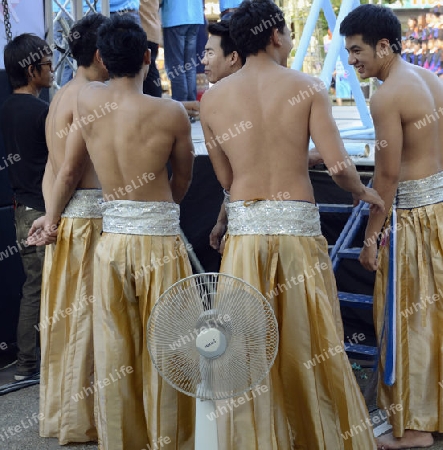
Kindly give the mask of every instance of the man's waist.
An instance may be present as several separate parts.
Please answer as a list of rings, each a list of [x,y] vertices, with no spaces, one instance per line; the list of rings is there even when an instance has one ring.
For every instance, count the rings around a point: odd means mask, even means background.
[[[167,236],[180,234],[180,208],[176,203],[160,201],[158,202],[150,202],[125,200],[102,202],[103,220],[103,231],[109,233],[124,234],[147,235],[156,235]]]
[[[102,213],[100,203],[103,201],[101,189],[77,189],[69,202],[66,206],[62,214],[62,217],[69,218],[102,218]]]
[[[413,180],[407,180],[399,182],[398,185],[396,200],[396,207],[402,209],[410,209],[424,206],[441,202],[443,201],[443,171],[424,178]]]
[[[319,210],[315,204],[304,201],[286,201],[261,200],[257,201],[237,201],[225,204],[228,216],[228,233],[232,235],[248,235],[252,234],[265,235],[317,236],[321,234]]]

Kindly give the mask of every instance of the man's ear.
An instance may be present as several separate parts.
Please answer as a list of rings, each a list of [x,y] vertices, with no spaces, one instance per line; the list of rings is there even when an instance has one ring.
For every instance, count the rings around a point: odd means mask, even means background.
[[[270,40],[270,44],[271,43],[277,46],[281,46],[282,44],[281,34],[279,32],[277,28],[273,28]]]
[[[230,65],[233,66],[239,61],[239,55],[237,51],[233,51],[231,54]]]
[[[98,49],[95,52],[94,57],[99,63],[104,65],[103,62],[103,60]]]
[[[388,56],[390,50],[392,51],[390,43],[388,39],[384,38],[378,41],[376,45],[376,51],[378,55]]]
[[[34,65],[30,65],[27,67],[28,77],[31,78],[35,78],[35,77],[34,70],[35,72],[35,67]]]

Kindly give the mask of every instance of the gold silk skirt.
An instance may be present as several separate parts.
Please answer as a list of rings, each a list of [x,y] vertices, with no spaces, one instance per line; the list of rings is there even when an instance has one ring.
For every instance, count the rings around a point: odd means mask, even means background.
[[[395,437],[402,437],[405,429],[443,433],[443,268],[443,172],[421,180],[400,182],[398,191],[397,228],[389,234],[385,245],[381,246],[379,253],[379,264],[374,291],[374,319],[379,345],[383,327],[389,260],[389,239],[395,234],[397,241],[397,273],[396,348],[395,383],[390,387],[383,384],[383,375],[385,358],[384,345],[382,345],[380,364],[381,375],[379,379],[378,394],[379,407],[390,411],[389,418]]]
[[[101,196],[101,190],[77,190],[64,212],[58,230],[57,243],[46,248],[45,261],[43,273],[40,324],[41,358],[40,391],[40,413],[44,414],[44,418],[40,421],[40,436],[45,437],[56,437],[61,445],[71,442],[81,442],[96,441],[97,437],[94,415],[94,395],[86,395],[83,388],[90,385],[94,375],[92,324],[94,298],[93,293],[93,256],[102,228],[101,212],[97,203]]]
[[[98,418],[99,448],[103,450],[139,450],[167,448],[173,450],[194,450],[195,400],[179,392],[162,379],[152,363],[148,352],[146,340],[146,329],[150,313],[157,300],[173,283],[193,274],[185,247],[179,235],[178,216],[178,205],[159,202],[114,201],[104,203],[104,232],[96,251],[94,292],[97,300],[94,306],[94,345],[96,368],[96,389],[98,401]],[[130,234],[121,234],[125,227]]]
[[[314,450],[372,450],[376,448],[366,406],[343,348],[343,333],[335,280],[326,241],[320,232],[318,209],[310,203],[266,201],[247,206],[240,202],[228,203],[229,230],[220,271],[241,278],[261,291],[273,307],[279,326],[280,341],[277,357],[268,377],[260,384],[268,387],[258,392],[249,393],[245,402],[222,413],[223,402],[218,402],[219,450],[291,450],[295,449]]]

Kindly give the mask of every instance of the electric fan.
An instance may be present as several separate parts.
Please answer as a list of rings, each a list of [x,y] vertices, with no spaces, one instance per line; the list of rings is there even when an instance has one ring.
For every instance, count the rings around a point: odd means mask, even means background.
[[[147,325],[147,343],[152,362],[162,377],[176,389],[187,395],[197,397],[196,412],[195,450],[218,450],[217,421],[208,419],[215,409],[214,401],[228,399],[242,394],[259,384],[267,375],[275,359],[278,349],[278,325],[271,306],[259,291],[241,279],[228,275],[216,273],[208,273],[190,276],[176,283],[163,293],[154,306]]]

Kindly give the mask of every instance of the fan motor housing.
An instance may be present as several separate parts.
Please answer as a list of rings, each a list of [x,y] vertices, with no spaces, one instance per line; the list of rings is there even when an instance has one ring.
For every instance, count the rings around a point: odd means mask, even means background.
[[[210,359],[216,358],[220,356],[224,353],[226,349],[227,343],[226,337],[222,330],[216,327],[209,328],[205,328],[201,329],[196,339],[196,346],[199,353],[203,356]]]

